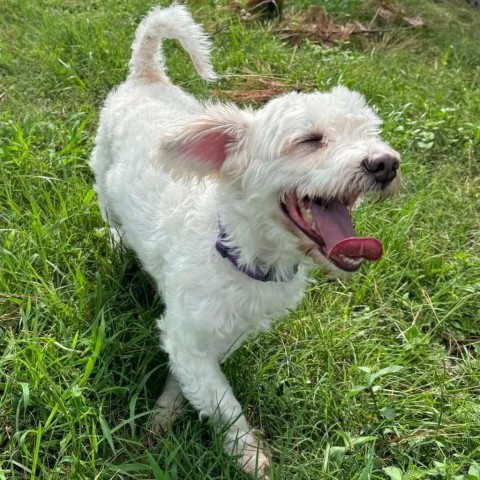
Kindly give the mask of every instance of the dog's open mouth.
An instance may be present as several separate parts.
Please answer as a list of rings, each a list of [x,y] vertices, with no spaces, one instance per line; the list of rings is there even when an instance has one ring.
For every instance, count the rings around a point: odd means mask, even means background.
[[[369,237],[358,237],[354,229],[349,212],[355,199],[340,200],[304,197],[299,199],[295,192],[285,196],[282,202],[282,208],[291,221],[306,235],[317,244],[320,251],[329,261],[342,270],[349,272],[358,270],[363,260],[377,261],[382,255],[383,247],[379,240]]]

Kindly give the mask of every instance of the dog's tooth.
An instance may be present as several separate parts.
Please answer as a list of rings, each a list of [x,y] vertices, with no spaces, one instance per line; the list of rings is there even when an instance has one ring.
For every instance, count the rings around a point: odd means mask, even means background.
[[[339,259],[344,263],[348,265],[356,267],[363,261],[360,259],[356,259],[343,255],[339,255]]]
[[[315,222],[313,218],[313,216],[310,208],[306,208],[306,218],[314,230],[315,228]]]
[[[300,206],[300,210],[303,218],[307,221],[312,228],[313,229],[315,229],[315,223],[310,207],[304,206],[306,205],[302,203]]]

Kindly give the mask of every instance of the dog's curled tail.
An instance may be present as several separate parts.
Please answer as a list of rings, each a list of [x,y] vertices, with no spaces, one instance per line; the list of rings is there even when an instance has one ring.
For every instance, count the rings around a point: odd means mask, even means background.
[[[193,19],[184,5],[174,4],[166,8],[154,7],[142,21],[137,29],[132,47],[132,55],[129,65],[130,73],[129,77],[149,82],[161,81],[166,78],[165,67],[161,47],[161,39],[177,39],[189,54],[199,75],[207,81],[215,80],[216,76],[210,61],[210,55],[211,41],[201,27]]]

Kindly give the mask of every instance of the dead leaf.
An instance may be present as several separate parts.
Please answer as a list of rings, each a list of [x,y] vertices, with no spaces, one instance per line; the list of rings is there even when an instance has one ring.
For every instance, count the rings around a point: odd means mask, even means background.
[[[260,76],[248,74],[244,77],[244,81],[238,84],[236,90],[210,90],[211,93],[217,96],[227,98],[235,102],[242,103],[262,103],[267,101],[289,91],[295,90],[299,91],[308,87],[304,85],[302,86],[295,84],[282,82],[269,76]]]
[[[327,48],[342,42],[348,42],[352,36],[368,36],[372,34],[391,32],[404,28],[417,28],[426,26],[420,17],[406,17],[400,8],[387,2],[382,2],[377,8],[372,19],[367,25],[357,21],[351,21],[343,24],[337,23],[334,17],[318,6],[312,6],[305,13],[289,15],[275,30],[283,39],[296,45],[306,38]],[[386,23],[401,23],[407,26],[394,26],[386,28]]]
[[[415,28],[424,27],[425,25],[424,21],[419,17],[408,17],[404,15],[404,11],[398,5],[387,2],[382,2],[377,9],[375,13],[374,18],[379,18],[388,23],[396,22],[405,23],[410,26]]]

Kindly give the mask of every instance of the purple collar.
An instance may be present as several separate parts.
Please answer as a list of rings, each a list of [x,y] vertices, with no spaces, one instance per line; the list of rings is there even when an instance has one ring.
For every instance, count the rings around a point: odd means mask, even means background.
[[[219,234],[215,246],[220,255],[228,260],[239,270],[250,278],[263,282],[275,281],[286,282],[294,278],[298,270],[298,266],[294,266],[293,273],[288,276],[289,277],[278,280],[276,278],[275,270],[271,269],[265,272],[257,264],[253,270],[249,269],[244,266],[239,265],[237,256],[233,253],[233,249],[230,248],[223,243],[226,238],[226,233],[224,228],[219,219],[218,218]]]

